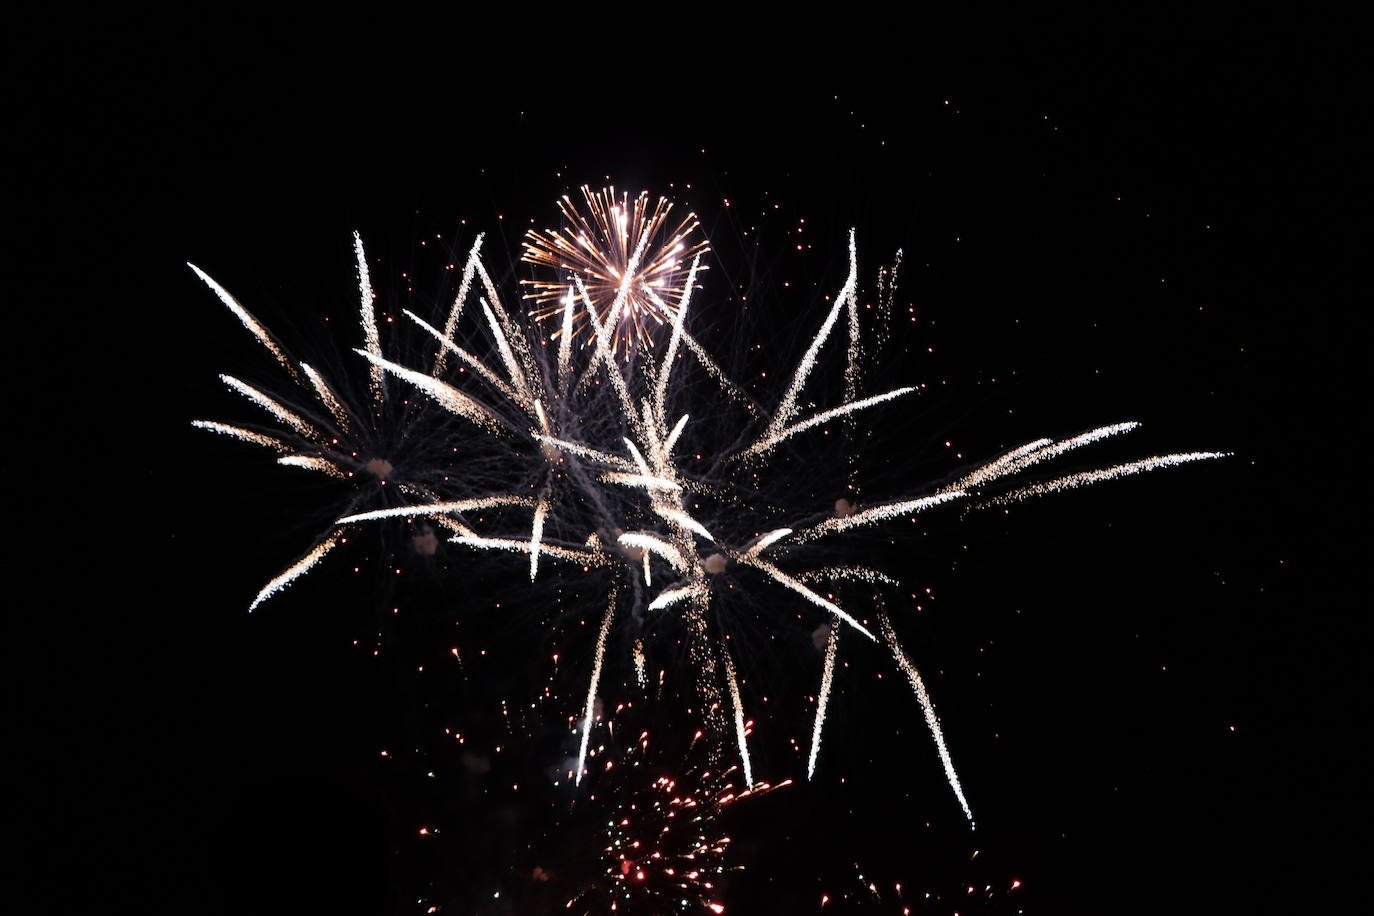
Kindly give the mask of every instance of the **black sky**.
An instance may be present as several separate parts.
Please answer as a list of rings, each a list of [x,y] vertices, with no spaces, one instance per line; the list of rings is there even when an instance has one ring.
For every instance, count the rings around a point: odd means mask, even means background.
[[[782,282],[835,281],[846,231],[856,226],[870,270],[904,248],[901,302],[918,310],[892,377],[931,385],[900,431],[916,475],[952,470],[945,439],[972,459],[1029,439],[1131,418],[1148,424],[1130,455],[1199,448],[1234,451],[1231,461],[1046,500],[964,529],[951,520],[918,578],[939,593],[921,652],[981,825],[969,836],[916,729],[874,743],[854,724],[845,769],[867,785],[773,805],[756,839],[731,912],[814,912],[822,886],[856,890],[840,863],[854,849],[872,873],[942,895],[912,912],[1284,912],[1352,899],[1367,870],[1357,852],[1366,767],[1361,759],[1368,549],[1354,429],[1366,421],[1364,289],[1355,289],[1355,203],[1369,188],[1355,140],[1369,128],[1352,46],[1340,27],[1271,19],[1229,29],[1160,21],[1066,23],[849,42],[842,62],[776,37],[742,48],[700,38],[662,64],[663,41],[580,47],[415,21],[335,44],[306,22],[158,23],[141,19],[24,24],[11,40],[13,192],[38,207],[15,222],[14,395],[29,431],[10,447],[28,557],[16,562],[10,628],[19,734],[25,912],[419,912],[407,894],[433,870],[468,871],[414,845],[412,825],[429,802],[377,766],[378,737],[407,736],[406,691],[362,664],[350,645],[362,618],[304,587],[249,619],[243,612],[255,589],[300,547],[302,498],[267,470],[188,427],[231,404],[215,377],[244,363],[252,344],[183,265],[200,263],[292,342],[350,307],[352,230],[367,238],[381,294],[442,298],[442,249],[487,230],[492,260],[512,261],[525,226],[552,218],[554,197],[585,182],[679,194],[700,212],[729,271],[782,319],[807,303]],[[789,254],[780,225],[804,216],[817,253]],[[877,701],[875,721],[918,712],[896,692]],[[963,882],[987,879],[999,893],[961,897]],[[914,797],[880,802],[914,780]]]

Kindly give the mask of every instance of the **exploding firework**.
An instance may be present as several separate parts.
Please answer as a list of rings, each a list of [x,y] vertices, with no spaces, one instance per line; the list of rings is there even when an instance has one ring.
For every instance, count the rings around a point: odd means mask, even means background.
[[[411,398],[386,376],[375,298],[362,241],[355,233],[354,243],[360,300],[358,319],[365,354],[371,362],[363,381],[298,359],[224,287],[195,265],[187,265],[209,287],[286,373],[286,385],[254,385],[230,375],[220,375],[221,381],[272,419],[274,426],[254,421],[232,424],[209,420],[194,420],[193,426],[273,451],[278,464],[336,481],[329,492],[339,494],[335,520],[319,532],[308,550],[261,589],[249,606],[251,611],[317,567],[334,550],[345,542],[357,522],[389,518],[413,519],[404,507],[416,501],[435,502],[447,499],[454,513],[531,502],[508,496],[462,500],[453,494],[462,492],[451,404],[439,407],[428,400]],[[410,550],[423,557],[435,554],[438,544],[433,528],[423,518],[403,531]],[[466,467],[481,457],[465,455]]]
[[[574,783],[588,774],[587,759],[613,646],[630,645],[637,683],[644,685],[647,659],[674,654],[692,685],[686,700],[704,717],[710,769],[722,772],[732,745],[743,792],[756,784],[749,749],[748,687],[738,633],[740,596],[770,591],[780,624],[802,618],[808,628],[828,626],[807,766],[809,777],[816,772],[832,679],[840,646],[857,639],[878,644],[911,685],[953,793],[971,824],[973,817],[927,689],[875,595],[896,581],[879,569],[841,561],[843,535],[954,506],[995,505],[1223,455],[1216,452],[1177,452],[1075,473],[1042,474],[1049,461],[1138,427],[1123,422],[1063,438],[1030,441],[939,485],[917,486],[867,507],[839,499],[831,512],[764,495],[759,480],[772,477],[783,494],[800,475],[843,480],[845,468],[810,468],[794,445],[834,424],[849,427],[863,413],[913,394],[912,386],[864,395],[859,390],[864,328],[860,318],[857,246],[850,232],[847,275],[770,407],[756,400],[711,356],[690,330],[704,244],[687,241],[696,221],[686,219],[657,244],[668,210],[585,191],[591,222],[563,202],[570,233],[532,234],[525,259],[568,272],[562,282],[535,287],[536,308],[527,314],[507,308],[480,259],[480,235],[466,260],[457,296],[441,322],[404,313],[433,343],[435,356],[423,366],[405,365],[383,356],[360,242],[363,346],[354,351],[366,362],[372,411],[386,407],[394,385],[417,392],[452,418],[444,429],[461,466],[419,474],[400,487],[401,503],[342,513],[317,546],[259,593],[253,607],[316,565],[348,527],[385,519],[427,519],[448,529],[453,543],[474,551],[522,554],[531,583],[550,575],[604,583],[593,654],[579,707]],[[294,409],[245,384],[225,378],[279,423],[271,429],[198,424],[282,452],[284,463],[347,476],[382,456],[341,445],[360,417],[306,365],[296,363],[226,291],[200,274],[312,400],[311,410]],[[841,325],[849,337],[842,351],[844,395],[832,406],[819,406],[811,383]],[[632,340],[640,359],[620,358]]]
[[[724,912],[722,878],[742,866],[729,862],[732,839],[721,824],[724,814],[736,803],[749,801],[792,784],[790,779],[774,785],[745,778],[736,764],[713,768],[700,748],[704,732],[697,730],[687,750],[670,754],[684,759],[669,771],[650,764],[650,732],[642,732],[621,759],[620,785],[603,816],[601,856],[597,876],[573,892],[563,907],[577,913],[625,910],[633,912]]]
[[[599,322],[611,328],[611,350],[629,355],[638,345],[651,343],[655,331],[670,326],[688,291],[687,265],[709,250],[695,215],[689,213],[675,223],[670,219],[673,204],[661,196],[655,203],[643,191],[631,202],[625,192],[617,199],[614,187],[595,191],[583,185],[584,213],[566,194],[558,203],[566,224],[563,228],[527,232],[523,261],[554,272],[556,280],[535,279],[522,281],[528,290],[523,298],[530,302],[533,317],[556,324],[562,319],[567,301],[577,296],[579,281]],[[595,343],[595,327],[579,309],[573,312],[571,334],[589,346]],[[569,332],[559,327],[552,332],[555,338]]]

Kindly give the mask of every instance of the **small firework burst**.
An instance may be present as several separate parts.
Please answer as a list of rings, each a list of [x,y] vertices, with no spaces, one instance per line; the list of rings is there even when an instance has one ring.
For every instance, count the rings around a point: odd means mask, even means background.
[[[559,323],[569,301],[577,294],[576,279],[581,280],[600,321],[613,329],[612,350],[629,354],[638,344],[651,344],[655,330],[670,326],[687,289],[687,266],[709,248],[693,212],[674,222],[670,219],[674,204],[662,196],[652,202],[648,192],[642,192],[631,202],[625,191],[617,198],[614,187],[595,192],[583,185],[584,212],[565,194],[558,203],[566,224],[562,229],[531,230],[526,234],[524,261],[556,272],[556,280],[523,280],[534,318]],[[586,345],[594,345],[595,331],[583,313],[575,309],[571,333]],[[615,304],[623,291],[627,292],[617,309]],[[566,333],[561,327],[553,336]]]
[[[649,733],[644,731],[626,753],[622,775],[628,775],[605,822],[602,873],[597,880],[582,888],[564,906],[577,914],[609,911],[646,912],[723,913],[721,878],[745,866],[728,860],[732,841],[720,820],[732,803],[754,798],[793,784],[791,778],[776,784],[750,782],[736,766],[714,767],[700,759],[707,755],[698,740],[704,733],[698,730],[682,763],[674,772],[645,773],[651,766]]]

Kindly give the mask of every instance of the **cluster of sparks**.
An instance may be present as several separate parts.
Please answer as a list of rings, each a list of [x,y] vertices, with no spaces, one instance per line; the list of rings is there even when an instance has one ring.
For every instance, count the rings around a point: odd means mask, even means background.
[[[555,273],[556,279],[533,279],[521,281],[528,291],[522,297],[530,303],[533,317],[556,324],[563,319],[568,300],[583,295],[601,323],[611,328],[611,347],[628,355],[641,345],[652,344],[654,331],[670,326],[690,289],[685,267],[710,250],[694,214],[688,214],[675,223],[670,220],[673,204],[662,196],[652,203],[647,192],[641,192],[632,202],[623,191],[618,200],[614,188],[597,191],[582,186],[585,212],[566,195],[557,203],[566,224],[560,229],[530,230],[525,237],[523,261]],[[570,331],[561,327],[553,331],[554,338],[570,333],[588,346],[596,345],[596,326],[575,308]],[[612,307],[620,312],[610,321]]]
[[[204,271],[191,267],[287,372],[294,394],[278,398],[228,375],[222,380],[272,418],[269,426],[197,421],[196,426],[274,450],[284,465],[360,482],[358,494],[304,555],[266,585],[250,604],[255,608],[319,565],[354,526],[396,519],[433,521],[460,547],[524,555],[529,578],[603,570],[608,583],[586,687],[575,781],[582,780],[612,633],[623,627],[642,685],[647,641],[660,614],[679,618],[716,770],[743,781],[714,796],[713,806],[758,790],[749,753],[750,728],[722,581],[773,586],[772,605],[806,606],[828,628],[807,761],[807,778],[815,776],[840,643],[863,639],[880,646],[911,685],[952,791],[971,825],[974,820],[928,691],[879,602],[863,600],[852,587],[838,600],[824,586],[842,581],[876,589],[897,583],[879,569],[837,564],[826,545],[846,533],[957,505],[995,505],[1223,455],[1214,451],[1166,454],[1092,470],[1032,478],[1044,463],[1137,427],[1123,422],[1065,438],[1030,441],[941,484],[862,508],[839,499],[833,513],[799,512],[789,524],[752,500],[749,487],[731,486],[732,473],[796,475],[790,441],[913,393],[911,386],[860,396],[858,362],[862,345],[857,248],[850,232],[847,275],[771,408],[746,395],[689,330],[706,243],[692,240],[695,217],[671,224],[668,204],[582,189],[590,218],[563,199],[567,230],[529,233],[524,260],[561,272],[558,281],[530,283],[528,312],[508,309],[481,260],[481,235],[471,246],[451,308],[433,323],[407,310],[404,315],[432,341],[433,356],[420,365],[395,362],[384,354],[362,241],[356,238],[362,344],[356,351],[368,373],[367,403],[355,404],[308,364],[293,360],[267,329]],[[465,475],[461,464],[428,474],[408,470],[385,500],[361,505],[396,468],[365,437],[377,415],[414,390],[452,417],[444,434],[483,444],[498,460]],[[846,329],[844,396],[833,406],[811,409],[808,383],[839,328]],[[614,829],[612,845],[630,870],[611,877],[631,885],[649,867],[671,884],[698,880],[682,862],[628,852],[629,820]],[[669,779],[655,789],[664,812],[692,812],[702,801],[682,798]],[[694,387],[681,380],[690,369],[719,386],[724,397],[693,399]],[[723,403],[745,411],[739,425],[689,413],[694,404],[714,412]],[[710,460],[688,462],[683,437]],[[721,853],[722,842],[702,839],[701,855]],[[732,743],[738,764],[723,761]]]
[[[720,878],[732,869],[726,856],[733,839],[718,826],[722,815],[730,805],[790,786],[790,778],[775,785],[743,778],[739,766],[713,767],[687,764],[675,775],[659,775],[623,793],[605,822],[604,879],[566,902],[566,909],[587,912],[603,902],[608,910],[645,911],[646,905],[656,912],[685,911],[694,904],[716,915],[726,911],[721,901]],[[629,756],[642,756],[649,746],[649,732],[643,732]],[[631,773],[642,769],[631,763]],[[696,731],[694,744],[704,733]]]

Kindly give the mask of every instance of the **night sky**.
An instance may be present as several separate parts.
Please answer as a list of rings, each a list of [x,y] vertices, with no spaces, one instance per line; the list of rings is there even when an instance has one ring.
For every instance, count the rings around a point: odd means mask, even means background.
[[[381,306],[437,313],[476,231],[498,284],[513,290],[524,229],[554,224],[556,198],[585,184],[665,194],[698,212],[718,259],[695,306],[750,379],[796,359],[845,271],[845,236],[857,229],[863,287],[903,249],[891,355],[872,383],[925,384],[919,396],[870,415],[882,446],[860,471],[872,500],[899,497],[1022,442],[1133,418],[1142,430],[1066,468],[1197,448],[1235,456],[970,515],[931,516],[918,539],[876,547],[886,567],[928,598],[902,613],[978,820],[971,833],[945,783],[913,697],[879,655],[857,653],[837,684],[818,780],[734,808],[727,913],[1292,912],[1364,897],[1364,669],[1369,549],[1353,428],[1365,423],[1366,294],[1356,293],[1354,207],[1369,181],[1353,139],[1368,129],[1367,101],[1356,97],[1353,44],[1338,25],[1259,20],[1238,31],[1156,21],[1034,26],[849,42],[842,61],[815,47],[693,40],[588,43],[419,21],[332,41],[312,22],[23,24],[7,61],[21,164],[10,179],[36,210],[17,225],[12,345],[26,370],[12,390],[28,430],[9,446],[32,557],[14,560],[9,645],[19,725],[20,912],[543,913],[535,865],[563,879],[592,862],[598,843],[585,822],[548,814],[572,795],[535,784],[574,742],[511,728],[499,706],[553,688],[556,708],[578,711],[590,644],[539,628],[520,560],[452,553],[445,564],[391,564],[368,538],[250,616],[248,602],[329,520],[328,491],[243,446],[192,429],[192,418],[252,419],[216,375],[272,379],[270,363],[184,263],[202,265],[297,352],[358,370],[352,231],[366,240]],[[749,673],[779,699],[813,692],[819,658],[801,634]],[[805,758],[762,752],[756,772],[804,781]],[[796,710],[759,716],[773,734],[809,734],[810,718]],[[729,340],[729,315],[743,308],[767,354]],[[808,477],[796,487],[823,512],[834,486]],[[444,726],[472,735],[462,747],[445,743]]]

